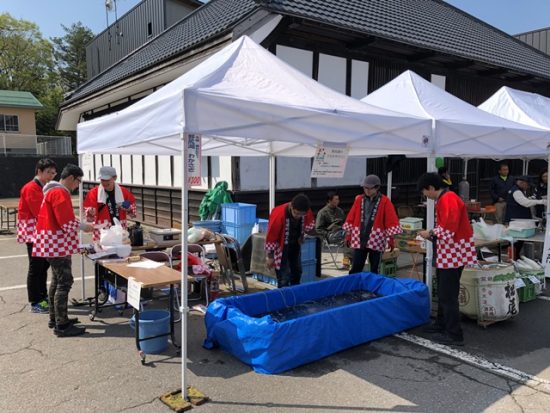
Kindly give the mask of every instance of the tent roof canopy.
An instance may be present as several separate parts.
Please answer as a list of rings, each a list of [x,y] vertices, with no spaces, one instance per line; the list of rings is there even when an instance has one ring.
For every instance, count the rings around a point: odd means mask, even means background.
[[[269,155],[313,157],[317,143],[328,142],[350,145],[350,155],[363,156],[394,154],[417,155],[428,151],[425,140],[430,131],[430,121],[372,106],[341,94],[322,85],[288,65],[247,37],[243,36],[185,74],[128,108],[78,125],[78,153],[181,154],[181,132],[201,134],[203,138],[203,155],[263,156]]]
[[[514,122],[481,110],[465,102],[427,81],[412,71],[406,71],[392,81],[365,97],[362,101],[384,108],[390,108],[410,115],[432,119],[434,126],[434,153],[441,156],[486,157],[495,158],[537,156],[547,152],[550,141],[550,133],[535,127]]]
[[[539,128],[550,130],[550,98],[534,93],[526,92],[507,87],[502,87],[492,96],[478,107],[485,111],[509,120]]]

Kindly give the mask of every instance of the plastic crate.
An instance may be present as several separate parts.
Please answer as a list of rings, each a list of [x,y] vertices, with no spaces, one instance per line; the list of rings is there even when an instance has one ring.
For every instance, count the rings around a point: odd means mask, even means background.
[[[304,242],[301,247],[301,257],[302,263],[311,261],[316,259],[316,246],[317,238],[313,237],[312,238],[306,237],[304,240]]]
[[[256,205],[251,204],[239,203],[229,203],[221,205],[222,209],[222,220],[224,224],[239,225],[253,225],[256,221]]]
[[[221,220],[205,220],[203,221],[193,221],[192,223],[193,227],[204,228],[210,230],[210,231],[219,233],[222,229],[222,224]]]
[[[536,232],[536,228],[518,229],[519,230],[509,228],[507,232],[508,235],[514,238],[529,238],[534,236]]]
[[[390,277],[396,277],[397,273],[397,259],[393,259],[389,260],[385,260],[380,262],[379,267],[379,275],[382,275]],[[364,267],[365,272],[366,271],[370,271],[370,263],[366,263]]]
[[[223,226],[223,232],[226,234],[231,236],[236,239],[239,243],[241,248],[245,242],[251,234],[254,224],[255,223],[243,225],[233,225],[226,223]]]
[[[536,299],[536,285],[529,280],[529,278],[522,278],[523,282],[525,283],[525,287],[518,288],[517,291],[520,303],[523,302],[527,302],[532,301]]]
[[[256,220],[259,226],[259,230],[261,233],[265,233],[267,232],[268,224],[269,220],[260,218]]]
[[[317,259],[312,259],[314,260],[302,261],[301,266],[302,264],[302,270],[301,283],[306,283],[316,281],[320,278],[317,277]]]

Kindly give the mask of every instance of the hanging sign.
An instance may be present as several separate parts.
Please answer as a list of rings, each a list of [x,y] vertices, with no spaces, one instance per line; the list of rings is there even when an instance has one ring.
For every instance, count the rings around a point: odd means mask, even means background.
[[[317,147],[313,161],[311,176],[313,178],[342,178],[344,174],[349,152],[349,148],[346,144],[324,143]]]
[[[188,167],[188,186],[201,186],[201,156],[202,148],[201,135],[193,134],[188,134],[187,137],[188,157],[187,161]]]

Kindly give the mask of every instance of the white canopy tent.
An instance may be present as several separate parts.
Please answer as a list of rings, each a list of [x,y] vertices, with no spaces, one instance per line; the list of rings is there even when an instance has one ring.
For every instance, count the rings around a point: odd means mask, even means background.
[[[502,87],[492,96],[486,101],[479,106],[480,109],[509,120],[550,131],[550,98],[538,94],[521,91],[507,87]],[[547,198],[546,212],[547,220],[543,262],[545,265],[545,273],[548,278],[550,275],[550,266],[545,264],[550,250],[549,239],[549,226],[550,198]],[[546,157],[550,166],[549,142],[545,141],[546,145],[545,150],[540,152],[537,157]]]
[[[432,124],[428,156],[428,171],[435,171],[435,156],[443,156],[473,158],[503,158],[533,156],[538,156],[542,153],[549,153],[550,133],[538,128],[514,122],[483,111],[463,101],[424,79],[411,71],[406,71],[393,80],[362,99],[362,101],[377,106],[398,111],[431,120]],[[431,289],[432,274],[431,270],[433,253],[429,242],[426,257],[427,268],[426,281]],[[434,228],[434,202],[429,200],[427,211],[427,228]]]
[[[272,161],[275,155],[309,157],[314,155],[316,145],[326,142],[349,145],[351,156],[402,154],[414,155],[425,151],[425,140],[430,132],[430,121],[374,107],[343,95],[321,85],[283,62],[248,38],[243,37],[214,55],[187,73],[135,104],[119,112],[79,124],[77,130],[79,154],[93,153],[146,154],[183,154],[183,182],[187,182],[187,147],[183,134],[200,134],[203,138],[202,155],[269,156]],[[187,258],[184,253],[182,267],[182,390],[184,397],[187,393],[186,374],[187,286]],[[182,229],[188,225],[187,186],[182,187]],[[274,162],[270,162],[270,205],[274,200]],[[187,238],[183,236],[183,250],[187,250]]]

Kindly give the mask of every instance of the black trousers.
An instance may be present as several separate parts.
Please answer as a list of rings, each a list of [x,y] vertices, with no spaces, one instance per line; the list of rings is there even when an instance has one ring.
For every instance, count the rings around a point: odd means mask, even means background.
[[[370,266],[370,273],[378,273],[378,270],[381,258],[382,253],[379,251],[375,251],[371,249],[362,248],[360,249],[354,249],[353,256],[352,265],[349,274],[359,273],[362,272],[368,255]]]
[[[280,269],[276,271],[278,288],[286,287],[300,284],[302,272],[301,259],[301,249],[299,245],[295,246],[285,246],[283,252]]]
[[[437,275],[438,310],[436,324],[443,329],[448,336],[456,340],[463,340],[463,334],[460,323],[459,303],[458,300],[460,284],[460,280],[463,269],[463,267],[448,269],[437,269],[436,275]]]
[[[46,258],[32,256],[33,243],[26,243],[28,255],[29,265],[27,277],[27,282],[28,300],[31,304],[35,304],[47,298],[48,296],[47,285],[47,272],[50,265],[46,259]]]

